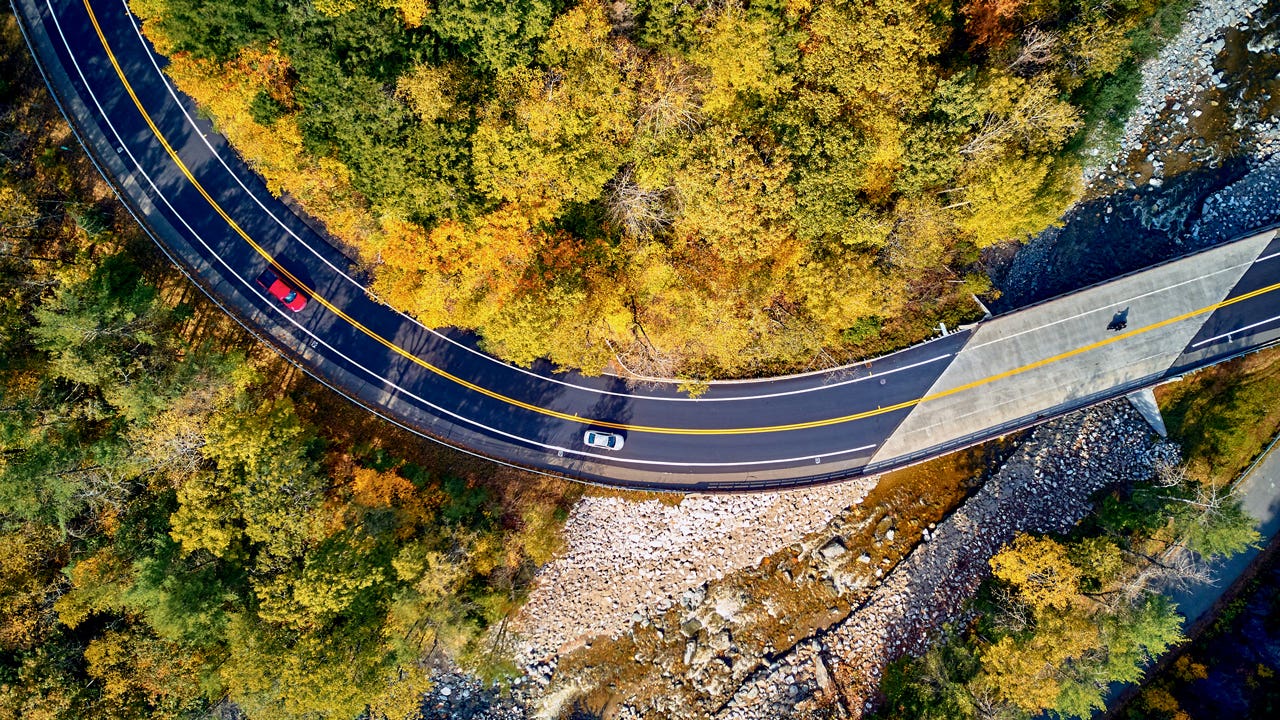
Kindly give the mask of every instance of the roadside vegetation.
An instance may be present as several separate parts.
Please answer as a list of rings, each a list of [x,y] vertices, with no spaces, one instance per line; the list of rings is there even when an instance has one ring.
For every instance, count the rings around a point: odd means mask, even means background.
[[[1257,576],[1243,587],[1239,596],[1220,609],[1215,622],[1185,647],[1153,677],[1146,681],[1143,688],[1113,716],[1125,720],[1198,720],[1202,718],[1231,717],[1240,720],[1261,720],[1272,717],[1280,705],[1280,684],[1276,680],[1280,667],[1277,650],[1280,645],[1280,628],[1275,620],[1280,614],[1280,565],[1274,552],[1268,552]]]
[[[979,251],[995,243],[1023,238],[1050,225],[1079,196],[1080,151],[1114,136],[1132,102],[1137,63],[1174,32],[1189,0],[963,0],[778,0],[717,2],[562,0],[263,0],[132,0],[150,40],[171,60],[167,73],[207,111],[277,193],[290,193],[358,257],[382,298],[428,323],[475,329],[489,351],[521,364],[542,358],[596,372],[615,359],[640,374],[701,378],[807,368],[885,352],[976,316],[971,294],[989,290]]]
[[[1157,396],[1172,440],[1182,445],[1192,471],[1217,483],[1231,482],[1249,465],[1280,430],[1280,351],[1269,350],[1253,354],[1194,373],[1181,381],[1157,388]]]
[[[1099,499],[1094,512],[1067,537],[1022,535],[991,559],[992,576],[972,603],[973,621],[954,628],[921,658],[907,658],[892,666],[881,687],[885,700],[879,718],[1032,718],[1047,712],[1056,717],[1087,717],[1104,707],[1110,683],[1139,681],[1148,662],[1182,640],[1182,617],[1161,590],[1210,581],[1203,561],[1234,554],[1258,540],[1252,521],[1226,491],[1187,476],[1181,468],[1167,468],[1155,480],[1111,492]]]
[[[1139,681],[1148,662],[1182,640],[1182,618],[1160,592],[1212,580],[1204,561],[1237,553],[1258,540],[1253,523],[1230,494],[1229,486],[1280,429],[1276,400],[1280,395],[1280,353],[1272,349],[1192,374],[1181,382],[1160,387],[1158,395],[1173,440],[1183,443],[1185,467],[1168,468],[1154,480],[1100,496],[1093,512],[1069,537],[1020,537],[991,561],[993,576],[973,602],[974,621],[954,629],[922,658],[906,658],[894,666],[884,681],[882,718],[1034,717],[1046,711],[1062,717],[1086,717],[1103,706],[1108,683]],[[1131,717],[1183,717],[1172,690],[1207,676],[1194,652],[1180,659],[1128,709]],[[1257,683],[1270,676],[1261,664],[1255,672]]]
[[[1133,719],[1182,720],[1226,714],[1239,718],[1270,717],[1280,699],[1275,678],[1280,666],[1275,660],[1275,646],[1280,637],[1276,625],[1280,564],[1272,547],[1257,575],[1233,600],[1218,609],[1217,619],[1180,651],[1180,655],[1161,669],[1122,710],[1120,717]],[[1164,386],[1158,394],[1171,434],[1191,450],[1199,470],[1227,483],[1245,469],[1280,430],[1280,350],[1267,350],[1195,373],[1181,382]]]
[[[263,348],[208,302],[154,248],[96,177],[31,67],[12,16],[0,20],[0,340],[0,718],[195,718],[228,701],[252,718],[404,718],[416,708],[427,680],[426,659],[439,652],[491,676],[505,671],[489,630],[521,602],[532,572],[556,547],[558,529],[578,489],[477,463],[390,428],[315,385]]]

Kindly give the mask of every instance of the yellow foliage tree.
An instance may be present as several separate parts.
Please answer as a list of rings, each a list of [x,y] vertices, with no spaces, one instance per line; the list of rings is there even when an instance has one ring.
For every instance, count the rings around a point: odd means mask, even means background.
[[[1075,603],[1079,595],[1080,570],[1071,563],[1068,548],[1051,538],[1021,534],[989,561],[994,576],[1012,585],[1019,599],[1038,612],[1052,610],[1065,611]]]
[[[202,453],[215,469],[207,469],[195,474],[178,487],[179,509],[170,517],[171,535],[188,552],[205,550],[217,557],[236,557],[252,542],[267,555],[279,558],[296,557],[323,533],[320,515],[311,511],[320,504],[321,491],[327,480],[316,470],[304,447],[308,436],[288,400],[256,401],[243,396],[210,418]]]
[[[365,710],[370,697],[397,676],[386,665],[386,648],[379,638],[362,635],[347,637],[330,633],[285,633],[241,614],[232,618],[227,627],[227,656],[217,669],[218,677],[231,697],[249,717],[293,718],[324,717],[356,717]]]
[[[469,639],[451,619],[457,605],[450,600],[468,576],[468,569],[443,553],[419,543],[405,545],[392,562],[398,578],[407,584],[406,588],[397,593],[388,616],[387,636],[407,646],[423,651],[437,643],[455,657]]]
[[[625,311],[621,328],[609,321],[616,320],[621,307],[615,306],[612,312],[601,308],[600,301],[608,299],[608,295],[592,295],[584,287],[572,288],[560,284],[540,287],[530,287],[494,314],[485,328],[485,347],[516,364],[528,365],[540,358],[546,358],[562,366],[580,368],[589,373],[602,371],[612,356],[608,340],[616,336],[619,329],[625,332]]]
[[[39,211],[29,198],[16,187],[3,181],[0,185],[0,238],[15,238],[20,237],[35,226],[39,222],[40,215]]]
[[[200,670],[205,659],[199,654],[157,637],[153,633],[131,624],[124,631],[110,630],[92,640],[84,652],[88,674],[97,681],[101,689],[100,708],[113,718],[121,720],[160,720],[183,717],[183,703],[201,695]]]
[[[751,18],[740,7],[730,4],[718,16],[713,24],[703,30],[701,41],[691,56],[692,61],[704,68],[709,76],[708,88],[703,95],[702,111],[711,116],[729,116],[740,102],[770,103],[792,89],[794,78],[779,67],[772,45],[776,38],[776,27],[764,17]]]
[[[794,189],[785,181],[792,169],[782,150],[769,148],[767,157],[755,147],[751,139],[735,133],[731,127],[718,126],[705,130],[688,148],[687,160],[675,173],[673,183],[682,211],[672,226],[677,256],[689,262],[696,272],[695,281],[713,295],[737,294],[748,302],[774,294],[773,279],[785,275],[801,258],[802,246],[796,239],[790,219],[795,201]]]
[[[399,666],[388,679],[384,690],[370,700],[367,710],[369,720],[402,720],[419,717],[422,711],[423,697],[432,687],[430,675],[421,665]]]
[[[809,259],[794,271],[792,282],[795,296],[803,299],[804,307],[817,324],[833,336],[862,318],[870,316],[888,317],[895,313],[902,302],[901,291],[885,281],[884,270],[877,264],[875,254],[867,252],[846,251]],[[827,337],[827,341],[834,341],[835,337]]]
[[[1065,167],[1057,165],[1049,158],[1011,153],[974,166],[966,175],[963,199],[955,224],[971,237],[978,247],[985,247],[1002,241],[1020,239],[1054,224],[1080,192],[1080,183],[1077,168],[1071,165]]]
[[[48,587],[58,579],[55,553],[48,552],[55,547],[53,534],[46,526],[28,525],[0,532],[0,650],[7,652],[28,649],[37,641],[36,631],[41,622],[40,613]]]
[[[1036,631],[1025,641],[1006,636],[985,649],[981,654],[982,673],[978,680],[979,685],[988,689],[994,696],[1027,712],[1034,714],[1056,706],[1062,689],[1068,663],[1101,648],[1098,626],[1089,617],[1078,611],[1065,612],[1045,612],[1037,614]]]
[[[389,579],[380,567],[372,565],[368,560],[375,548],[374,539],[353,530],[328,539],[307,554],[304,566],[298,571],[259,576],[251,581],[259,603],[258,616],[262,619],[285,627],[313,631],[323,627],[334,618],[344,613],[362,594]]]
[[[387,301],[412,313],[428,326],[438,327],[462,323],[475,327],[483,327],[490,316],[513,297],[542,238],[542,233],[534,227],[536,215],[528,209],[513,205],[505,205],[469,224],[447,219],[427,233],[416,225],[393,219],[384,221],[388,231],[381,240],[377,257],[381,264],[373,289]]]
[[[670,132],[694,132],[703,121],[701,98],[705,78],[695,65],[678,56],[657,56],[640,63],[633,76],[636,107],[636,121],[641,142],[653,136],[663,136]],[[657,159],[662,158],[664,153],[658,151],[651,153],[636,153],[636,161],[642,161],[647,155]]]
[[[454,120],[459,118],[460,114],[456,99],[460,83],[464,81],[461,70],[455,65],[432,66],[423,62],[414,66],[397,80],[396,95],[405,102],[423,122],[432,122],[443,119]]]
[[[501,79],[499,97],[483,110],[483,120],[473,136],[473,158],[478,184],[494,199],[530,208],[548,207],[553,214],[563,203],[595,200],[622,163],[622,151],[634,130],[631,115],[634,100],[628,87],[622,82],[619,57],[610,43],[610,25],[599,1],[587,0],[556,19],[541,48],[543,62],[550,68],[545,73],[523,68]]]
[[[122,606],[122,594],[132,585],[135,578],[135,570],[128,561],[108,548],[103,548],[73,564],[67,572],[72,584],[72,590],[58,598],[54,605],[59,621],[71,628],[77,627],[94,613],[116,609]]]
[[[1079,111],[1059,97],[1060,92],[1047,77],[1039,77],[1028,80],[1001,72],[995,72],[986,77],[982,85],[977,109],[985,115],[982,125],[962,150],[964,154],[977,157],[1009,150],[1016,147],[1032,153],[1045,155],[1062,147],[1081,127]]]
[[[946,38],[945,32],[930,20],[925,3],[920,0],[854,0],[847,3],[824,3],[814,8],[809,21],[810,38],[804,47],[803,78],[809,87],[807,102],[827,108],[819,112],[820,117],[834,110],[856,120],[866,115],[884,112],[895,114],[915,112],[922,108],[936,75],[928,60],[939,53]]]
[[[214,473],[206,472],[187,479],[177,490],[179,508],[170,518],[170,536],[188,553],[203,550],[216,557],[227,557],[232,554],[234,544],[241,534],[237,524],[238,519],[234,506],[230,501],[231,488]]]
[[[893,215],[896,219],[893,230],[886,243],[886,252],[889,262],[902,269],[916,271],[935,269],[943,265],[943,255],[950,246],[956,234],[950,215],[934,197],[922,197],[901,200],[896,204]]]
[[[191,390],[173,400],[148,424],[134,427],[129,436],[138,462],[147,472],[152,485],[179,485],[201,469],[205,461],[203,449],[207,443],[208,419],[235,399],[236,394],[261,378],[251,363],[239,364],[227,380],[208,372],[203,373],[198,381],[191,384]]]
[[[314,0],[314,5],[317,11],[328,16],[338,16],[362,7],[385,8],[393,8],[398,11],[406,26],[411,27],[419,27],[432,10],[431,3],[427,0]]]
[[[1076,87],[1086,79],[1096,79],[1114,72],[1128,58],[1132,41],[1130,33],[1140,21],[1140,17],[1131,15],[1118,18],[1105,5],[1087,6],[1081,22],[1074,23],[1065,35],[1064,44],[1068,54],[1068,68],[1074,72],[1063,75],[1065,86]]]

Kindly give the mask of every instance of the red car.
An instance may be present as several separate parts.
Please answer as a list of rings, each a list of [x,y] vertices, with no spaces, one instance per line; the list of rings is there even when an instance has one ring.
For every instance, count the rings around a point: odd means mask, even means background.
[[[267,269],[257,278],[256,282],[269,293],[280,301],[292,312],[299,312],[307,305],[307,298],[300,292],[284,282],[273,269]]]

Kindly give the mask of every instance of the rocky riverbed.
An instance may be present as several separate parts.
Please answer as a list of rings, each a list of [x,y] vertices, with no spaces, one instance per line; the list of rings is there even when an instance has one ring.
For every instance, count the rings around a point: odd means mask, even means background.
[[[652,500],[637,503],[613,497],[584,498],[572,511],[565,526],[566,546],[564,552],[540,571],[536,588],[509,630],[522,638],[516,656],[540,678],[549,678],[556,656],[577,647],[593,636],[614,636],[675,606],[690,591],[748,566],[822,528],[845,509],[860,502],[876,479],[870,478],[816,488],[736,496],[688,496],[676,506]]]
[[[1265,0],[1205,0],[1190,12],[1179,33],[1157,56],[1142,66],[1142,87],[1137,99],[1137,105],[1127,120],[1119,144],[1118,161],[1149,147],[1158,138],[1188,127],[1204,129],[1215,113],[1208,109],[1223,106],[1218,91],[1241,91],[1241,85],[1270,81],[1263,73],[1248,73],[1253,77],[1237,78],[1239,68],[1223,62],[1228,47],[1242,31],[1255,27],[1250,34],[1256,52],[1275,51],[1274,38],[1268,38],[1268,31],[1257,32],[1257,25],[1268,23],[1276,10]],[[1258,129],[1268,136],[1259,138],[1263,155],[1275,151],[1276,118],[1256,114],[1245,122],[1261,123]],[[1100,157],[1100,162],[1085,170],[1086,181],[1114,175],[1121,170],[1115,161]],[[1200,139],[1208,146],[1220,141],[1209,133],[1199,133]],[[1158,166],[1152,176],[1158,178],[1163,174]],[[1150,163],[1164,166],[1153,156]],[[1236,102],[1236,109],[1244,109],[1244,103]]]
[[[854,718],[870,707],[881,672],[888,663],[906,653],[918,654],[926,648],[929,638],[958,617],[964,603],[989,573],[988,560],[1018,532],[1063,532],[1089,512],[1091,495],[1112,484],[1148,478],[1158,463],[1178,460],[1177,447],[1155,441],[1152,431],[1125,401],[1115,401],[1041,426],[992,479],[934,531],[894,571],[847,620],[797,646],[791,653],[774,661],[741,686],[717,717],[736,720],[778,718],[836,700]]]

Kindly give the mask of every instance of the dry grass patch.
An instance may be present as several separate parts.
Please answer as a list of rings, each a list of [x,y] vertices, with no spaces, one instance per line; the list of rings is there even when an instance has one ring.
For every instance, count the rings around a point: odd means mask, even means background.
[[[1199,371],[1176,383],[1156,388],[1156,396],[1169,429],[1170,438],[1181,444],[1191,472],[1197,477],[1219,483],[1231,481],[1251,462],[1280,429],[1280,349],[1270,349]]]

